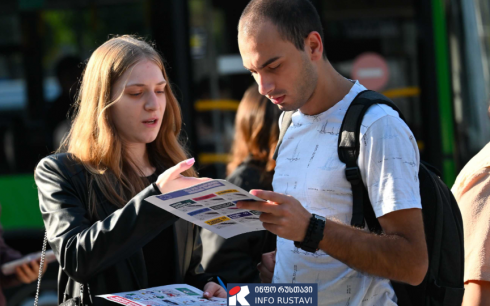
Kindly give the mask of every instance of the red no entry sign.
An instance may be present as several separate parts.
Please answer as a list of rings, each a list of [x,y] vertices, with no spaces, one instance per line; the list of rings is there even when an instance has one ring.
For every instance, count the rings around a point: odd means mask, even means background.
[[[376,91],[381,89],[385,86],[388,81],[389,77],[389,70],[386,61],[383,57],[376,53],[367,52],[369,53],[364,53],[358,56],[354,61],[352,69],[352,78],[358,81],[368,89]]]

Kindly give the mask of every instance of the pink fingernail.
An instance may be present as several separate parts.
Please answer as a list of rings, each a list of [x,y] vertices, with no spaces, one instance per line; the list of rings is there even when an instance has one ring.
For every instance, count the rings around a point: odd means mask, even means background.
[[[191,158],[187,160],[186,159],[186,164],[191,165],[195,163],[195,158]]]
[[[205,296],[209,296],[209,293],[207,292],[204,293]]]

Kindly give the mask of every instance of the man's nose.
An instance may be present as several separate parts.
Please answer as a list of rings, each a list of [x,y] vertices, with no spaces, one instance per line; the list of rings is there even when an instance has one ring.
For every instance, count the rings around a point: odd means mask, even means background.
[[[271,78],[262,75],[258,75],[256,78],[256,81],[258,85],[259,89],[259,93],[264,96],[272,92],[274,88],[274,84]]]

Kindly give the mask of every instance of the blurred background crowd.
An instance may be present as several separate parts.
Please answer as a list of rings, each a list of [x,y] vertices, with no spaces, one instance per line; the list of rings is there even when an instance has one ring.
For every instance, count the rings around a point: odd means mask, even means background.
[[[197,160],[197,168],[201,176],[223,178],[227,177],[227,164],[232,160],[230,152],[234,137],[235,116],[244,93],[254,81],[242,64],[237,45],[237,22],[248,0],[86,0],[74,1],[52,0],[1,0],[0,5],[0,201],[2,208],[0,220],[5,231],[4,238],[9,245],[25,254],[40,250],[44,229],[38,206],[37,193],[32,173],[40,159],[56,150],[70,123],[67,117],[77,89],[78,79],[90,54],[112,35],[135,34],[153,41],[168,63],[169,78],[182,108],[185,136],[190,151]],[[490,94],[490,2],[483,0],[358,0],[346,1],[312,0],[320,15],[324,26],[326,54],[336,70],[346,77],[359,80],[367,88],[381,92],[394,101],[402,111],[418,142],[421,158],[441,170],[443,179],[450,187],[464,164],[490,140],[490,122],[487,111]],[[10,305],[26,305],[32,303],[36,283],[5,291]],[[56,268],[50,268],[45,276],[39,305],[56,304]]]

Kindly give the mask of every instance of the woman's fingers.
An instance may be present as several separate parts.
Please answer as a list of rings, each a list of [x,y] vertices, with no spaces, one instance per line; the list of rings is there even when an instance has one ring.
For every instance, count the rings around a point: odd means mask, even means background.
[[[163,194],[162,190],[167,183],[172,181],[178,178],[183,177],[181,173],[189,169],[193,166],[195,162],[195,158],[192,158],[185,160],[166,170],[166,171],[159,175],[157,179],[156,184],[162,192]]]
[[[212,282],[208,282],[204,287],[204,290],[203,297],[208,298],[208,299],[214,297],[226,298],[227,294],[225,289],[216,283]]]
[[[194,186],[199,184],[210,180],[209,178],[205,178],[185,177],[179,177],[175,179],[170,181],[165,182],[162,186],[159,186],[160,191],[163,193],[167,193],[173,191],[182,189]]]
[[[163,173],[168,175],[168,179],[171,180],[175,179],[179,177],[181,173],[189,169],[193,166],[195,162],[195,158],[191,158],[181,162],[165,171],[166,172]]]

